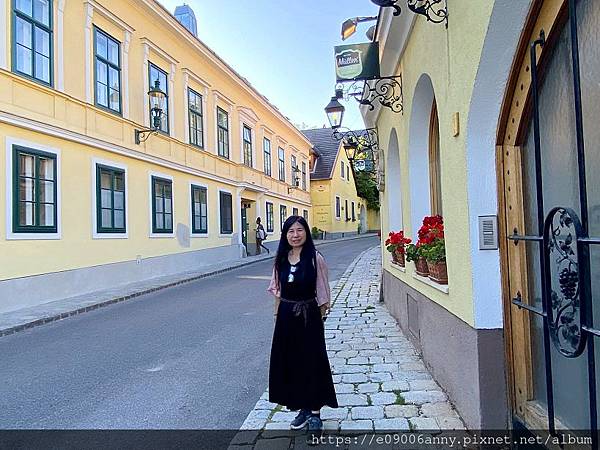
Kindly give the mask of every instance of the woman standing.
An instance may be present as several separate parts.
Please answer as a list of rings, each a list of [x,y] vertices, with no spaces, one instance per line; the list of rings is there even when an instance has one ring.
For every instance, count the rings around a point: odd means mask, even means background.
[[[270,254],[270,250],[266,247],[261,243],[266,239],[267,235],[263,225],[262,225],[260,217],[259,216],[256,220],[256,254],[261,254],[261,247],[265,249]]]
[[[275,261],[272,279],[268,290],[276,297],[275,308],[276,321],[271,352],[269,378],[269,401],[285,406],[290,410],[301,410],[289,426],[293,429],[301,429],[308,423],[308,433],[320,434],[323,426],[320,417],[320,409],[326,405],[336,409],[338,405],[325,344],[323,318],[330,305],[330,296],[327,265],[322,255],[316,251],[306,220],[300,216],[291,216],[285,221]]]

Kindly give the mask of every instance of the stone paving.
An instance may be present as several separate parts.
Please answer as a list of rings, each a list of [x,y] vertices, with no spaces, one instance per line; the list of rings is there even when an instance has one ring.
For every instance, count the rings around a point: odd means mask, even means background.
[[[403,431],[424,430],[435,433],[444,430],[465,430],[463,422],[448,400],[446,395],[430,374],[413,346],[399,328],[395,320],[380,301],[381,248],[375,247],[364,252],[354,260],[332,291],[333,306],[325,324],[325,337],[339,406],[336,410],[325,406],[321,411],[325,434],[359,431]],[[305,431],[290,431],[289,423],[297,414],[268,401],[268,392],[265,392],[247,417],[230,448],[298,448],[307,446]]]

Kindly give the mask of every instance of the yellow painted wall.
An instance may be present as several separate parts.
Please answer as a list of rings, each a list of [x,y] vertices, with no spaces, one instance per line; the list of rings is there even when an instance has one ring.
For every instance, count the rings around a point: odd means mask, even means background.
[[[438,108],[442,175],[442,189],[448,269],[450,282],[448,295],[412,277],[413,266],[411,262],[405,274],[390,263],[389,253],[382,247],[384,268],[392,274],[470,324],[474,324],[470,255],[469,217],[466,207],[467,200],[465,138],[471,95],[486,32],[494,1],[475,2],[453,2],[448,31],[444,26],[428,23],[422,18],[417,19],[396,73],[402,74],[404,114],[394,114],[384,107],[377,121],[381,147],[386,150],[390,147],[389,141],[391,129],[395,129],[398,135],[400,154],[401,182],[404,228],[407,235],[415,235],[417,230],[411,230],[409,167],[409,130],[415,87],[422,74],[428,74],[432,81]],[[382,213],[382,240],[388,235],[389,229],[386,205],[396,200],[388,197],[389,189],[385,189]],[[461,132],[457,137],[453,137],[452,118],[457,111],[460,117]],[[398,181],[386,177],[386,184]]]
[[[249,220],[252,231],[256,216],[256,202],[260,202],[260,215],[266,225],[265,201],[274,203],[275,233],[279,232],[279,204],[286,204],[290,215],[294,206],[311,211],[310,184],[307,179],[307,191],[291,189],[291,154],[296,156],[299,168],[304,160],[307,166],[311,143],[270,104],[199,41],[194,38],[154,0],[130,0],[119,2],[91,2],[68,0],[64,11],[63,42],[59,43],[57,2],[53,2],[55,27],[54,38],[54,87],[47,87],[0,68],[0,206],[0,280],[135,259],[231,245],[231,236],[218,236],[218,188],[231,191],[233,199],[234,232],[238,233],[239,213],[238,194],[253,201]],[[5,196],[6,182],[6,137],[60,149],[62,168],[59,181],[62,192],[62,236],[60,240],[7,240]],[[92,161],[93,157],[122,164],[128,167],[127,199],[129,222],[127,239],[92,239]],[[94,106],[93,30],[95,25],[121,42],[122,56],[128,40],[128,73],[122,63],[122,97],[128,108],[127,118]],[[170,109],[174,124],[169,136],[157,133],[140,145],[134,143],[134,130],[145,127],[147,69],[146,60],[173,74],[173,83],[169,85]],[[150,196],[148,174],[152,170],[174,178],[174,229],[179,231],[175,237],[149,238],[150,216],[149,208]],[[205,147],[201,149],[187,144],[185,120],[188,114],[185,79],[190,87],[205,96]],[[208,186],[209,236],[189,238],[186,228],[191,226],[188,190],[190,180]],[[216,156],[216,105],[229,112],[230,160]],[[253,129],[254,168],[242,165],[241,135],[242,121]],[[271,140],[272,177],[263,173],[263,136]],[[278,181],[277,150],[280,145],[286,151],[286,182]],[[11,35],[9,27],[0,37],[6,40],[6,59],[10,70]],[[12,2],[0,2],[9,25]],[[59,70],[64,70],[64,92],[57,91]],[[64,67],[59,69],[59,48],[63,50]],[[90,78],[86,79],[86,54],[89,58]],[[92,98],[88,103],[87,93],[91,88]],[[86,42],[86,28],[91,38]]]
[[[380,219],[380,212],[372,209],[367,209],[367,230],[363,230],[365,231],[370,230],[368,231],[379,230],[381,226]]]
[[[332,174],[332,178],[325,180],[311,180],[311,197],[315,219],[315,223],[310,225],[331,233],[356,233],[358,230],[359,216],[359,205],[364,201],[357,195],[352,170],[348,181],[346,173],[350,167],[349,162],[344,151],[340,145]],[[335,202],[336,196],[340,198],[340,217],[336,218],[336,213]],[[348,211],[349,221],[344,220],[346,216],[345,205],[346,199],[348,202]],[[352,202],[354,202],[355,212],[353,222],[351,212]],[[341,177],[341,162],[343,162],[345,167],[344,172],[344,178]]]

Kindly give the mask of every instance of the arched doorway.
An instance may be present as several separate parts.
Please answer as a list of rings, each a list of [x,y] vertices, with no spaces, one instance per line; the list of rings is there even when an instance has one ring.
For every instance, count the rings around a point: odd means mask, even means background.
[[[595,367],[600,361],[594,324],[600,321],[600,217],[600,184],[594,179],[600,168],[600,128],[594,124],[600,114],[600,87],[596,79],[600,73],[600,2],[581,0],[540,0],[533,7],[513,70],[498,133],[499,189],[501,193],[501,223],[505,233],[503,244],[505,306],[507,349],[513,418],[530,429],[566,429],[577,430],[598,428],[596,390],[600,380]]]

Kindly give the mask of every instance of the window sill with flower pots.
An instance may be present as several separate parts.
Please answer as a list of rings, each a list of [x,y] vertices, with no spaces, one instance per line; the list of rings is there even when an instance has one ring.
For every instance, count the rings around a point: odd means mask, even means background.
[[[446,261],[443,220],[441,216],[428,216],[423,219],[423,224],[418,232],[418,240],[416,244],[412,244],[412,239],[404,237],[404,231],[390,232],[388,238],[385,242],[386,248],[392,255],[392,267],[399,269],[402,273],[406,273],[406,261],[413,262],[415,267],[413,278],[446,294],[449,293]]]

